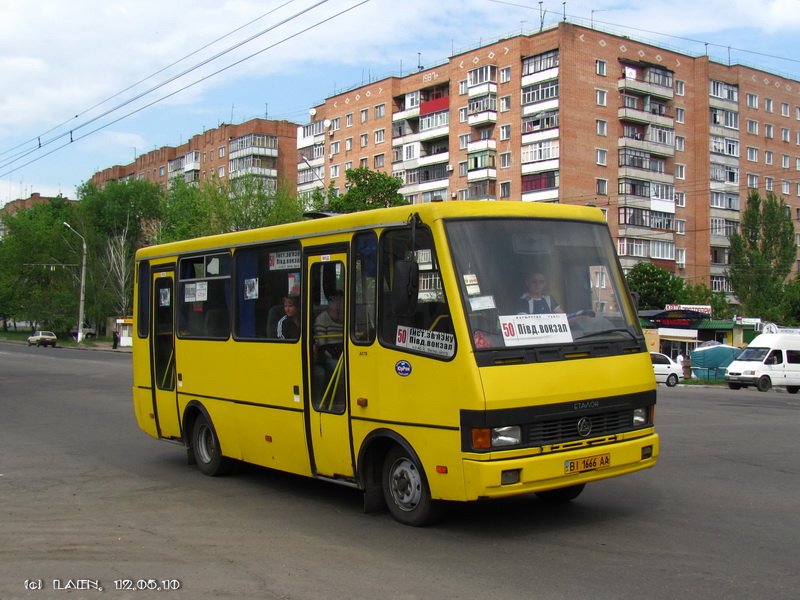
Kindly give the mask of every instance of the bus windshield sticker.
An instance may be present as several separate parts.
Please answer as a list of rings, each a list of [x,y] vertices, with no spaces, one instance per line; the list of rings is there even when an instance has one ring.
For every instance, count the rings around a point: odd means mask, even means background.
[[[196,282],[196,294],[195,301],[204,302],[208,300],[208,282],[206,281]]]
[[[299,250],[294,250],[292,251],[286,251],[270,253],[269,256],[269,270],[301,269],[301,254]]]
[[[186,283],[184,289],[184,302],[196,302],[196,283]]]
[[[552,313],[550,314],[527,314],[500,316],[500,322],[505,343],[508,346],[535,345],[559,343],[571,343],[573,339],[568,320],[567,315],[563,313]]]
[[[480,294],[480,287],[478,281],[477,275],[471,274],[465,274],[463,278],[466,289],[469,296],[474,296]]]
[[[433,331],[404,326],[397,326],[397,346],[427,354],[444,357],[453,357],[455,350],[455,338],[454,334]]]
[[[159,291],[159,307],[166,307],[171,305],[171,296],[169,288],[161,288]]]
[[[496,308],[494,297],[490,295],[486,296],[473,297],[469,298],[471,310],[475,311],[484,310],[490,310]]]

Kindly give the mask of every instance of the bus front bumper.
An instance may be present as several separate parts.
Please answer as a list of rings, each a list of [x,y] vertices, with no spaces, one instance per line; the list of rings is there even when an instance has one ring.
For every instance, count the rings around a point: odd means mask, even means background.
[[[659,452],[659,436],[653,433],[646,436],[605,445],[586,447],[576,450],[556,452],[501,460],[464,460],[463,464],[467,496],[467,501],[483,498],[496,498],[560,488],[623,475],[654,466]]]

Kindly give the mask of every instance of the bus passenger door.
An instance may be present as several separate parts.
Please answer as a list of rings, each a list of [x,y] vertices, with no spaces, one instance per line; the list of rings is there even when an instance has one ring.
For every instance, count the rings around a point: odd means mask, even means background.
[[[153,410],[159,437],[170,437],[177,438],[181,436],[177,404],[175,350],[174,305],[175,301],[174,270],[159,270],[155,268],[153,275],[152,319],[151,346],[153,386]]]
[[[352,477],[354,473],[350,436],[348,384],[347,335],[347,315],[346,254],[342,253],[313,255],[307,257],[304,308],[307,325],[304,329],[304,346],[306,350],[306,388],[308,392],[307,415],[310,460],[315,474],[328,477]]]

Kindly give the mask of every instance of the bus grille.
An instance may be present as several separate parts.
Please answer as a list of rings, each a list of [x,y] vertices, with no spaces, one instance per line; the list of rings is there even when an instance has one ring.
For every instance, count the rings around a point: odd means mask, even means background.
[[[577,440],[593,438],[633,430],[633,410],[626,410],[587,415],[580,417],[571,417],[527,424],[529,446],[547,446]],[[578,422],[582,418],[591,420],[591,431],[586,435],[579,435],[578,430]]]

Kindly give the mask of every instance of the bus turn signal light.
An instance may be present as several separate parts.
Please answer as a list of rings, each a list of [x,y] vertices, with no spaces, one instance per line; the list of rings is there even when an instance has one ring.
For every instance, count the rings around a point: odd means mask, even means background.
[[[491,430],[487,428],[472,429],[472,447],[476,449],[487,449],[491,448]]]

